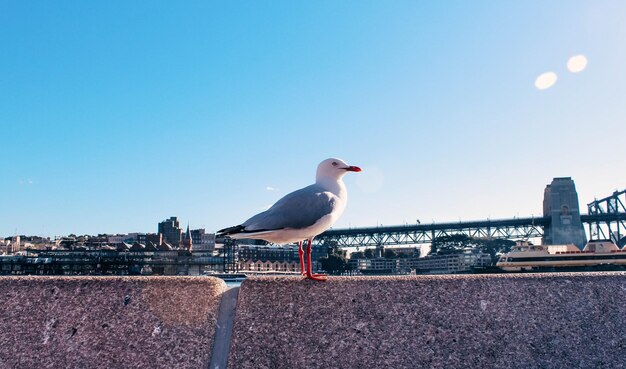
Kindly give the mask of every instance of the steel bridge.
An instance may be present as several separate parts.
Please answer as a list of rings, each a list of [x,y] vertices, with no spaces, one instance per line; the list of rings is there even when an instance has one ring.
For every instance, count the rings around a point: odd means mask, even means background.
[[[335,229],[329,230],[316,237],[317,243],[331,245],[343,248],[356,247],[369,247],[374,246],[379,248],[389,246],[428,244],[438,237],[447,236],[455,234],[464,234],[471,237],[491,239],[527,240],[533,238],[543,237],[545,227],[549,226],[552,220],[548,217],[529,217],[520,218],[458,222],[374,227],[341,229]],[[589,229],[620,229],[626,230],[626,208],[624,211],[610,212],[598,212],[581,216],[582,223],[589,225]],[[617,234],[626,235],[626,231]],[[594,234],[590,232],[590,237]]]

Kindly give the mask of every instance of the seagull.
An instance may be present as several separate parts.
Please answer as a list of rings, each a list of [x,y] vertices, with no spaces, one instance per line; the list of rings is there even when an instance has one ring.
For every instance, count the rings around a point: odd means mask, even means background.
[[[267,210],[255,215],[239,225],[222,229],[217,232],[216,237],[228,236],[234,239],[259,239],[278,244],[288,244],[297,242],[300,260],[301,272],[306,278],[314,280],[325,280],[326,274],[312,274],[311,252],[313,238],[330,228],[342,214],[345,209],[347,201],[347,190],[342,178],[349,172],[360,172],[361,168],[346,164],[342,159],[330,158],[321,162],[317,167],[315,183],[290,193],[279,200]],[[303,241],[307,239],[307,247],[306,251],[307,261],[305,268]]]

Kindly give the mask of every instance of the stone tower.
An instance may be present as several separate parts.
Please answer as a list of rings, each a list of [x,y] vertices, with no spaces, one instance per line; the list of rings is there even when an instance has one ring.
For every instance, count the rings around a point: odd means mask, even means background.
[[[543,216],[551,219],[551,223],[544,231],[543,244],[549,245],[564,244],[575,244],[578,248],[582,249],[585,245],[587,241],[585,232],[581,221],[578,197],[574,182],[570,177],[563,177],[561,178],[554,178],[551,184],[547,186],[544,192],[543,211]]]

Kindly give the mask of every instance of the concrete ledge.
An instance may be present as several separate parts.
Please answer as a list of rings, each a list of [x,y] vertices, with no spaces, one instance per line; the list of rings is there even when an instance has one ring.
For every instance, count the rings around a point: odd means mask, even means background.
[[[0,297],[2,310],[0,314],[0,368],[208,368],[220,298],[226,286],[222,280],[206,277],[0,277]]]
[[[241,285],[229,361],[229,368],[536,368],[621,368],[625,366],[626,348],[626,273],[565,273],[561,274],[383,277],[358,278],[336,277],[322,283],[292,278],[249,278]]]

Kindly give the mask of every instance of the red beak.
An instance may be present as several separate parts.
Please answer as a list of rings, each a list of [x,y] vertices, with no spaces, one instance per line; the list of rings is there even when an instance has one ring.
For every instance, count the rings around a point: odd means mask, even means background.
[[[354,166],[350,166],[346,168],[347,171],[358,172],[362,171],[360,167]]]

